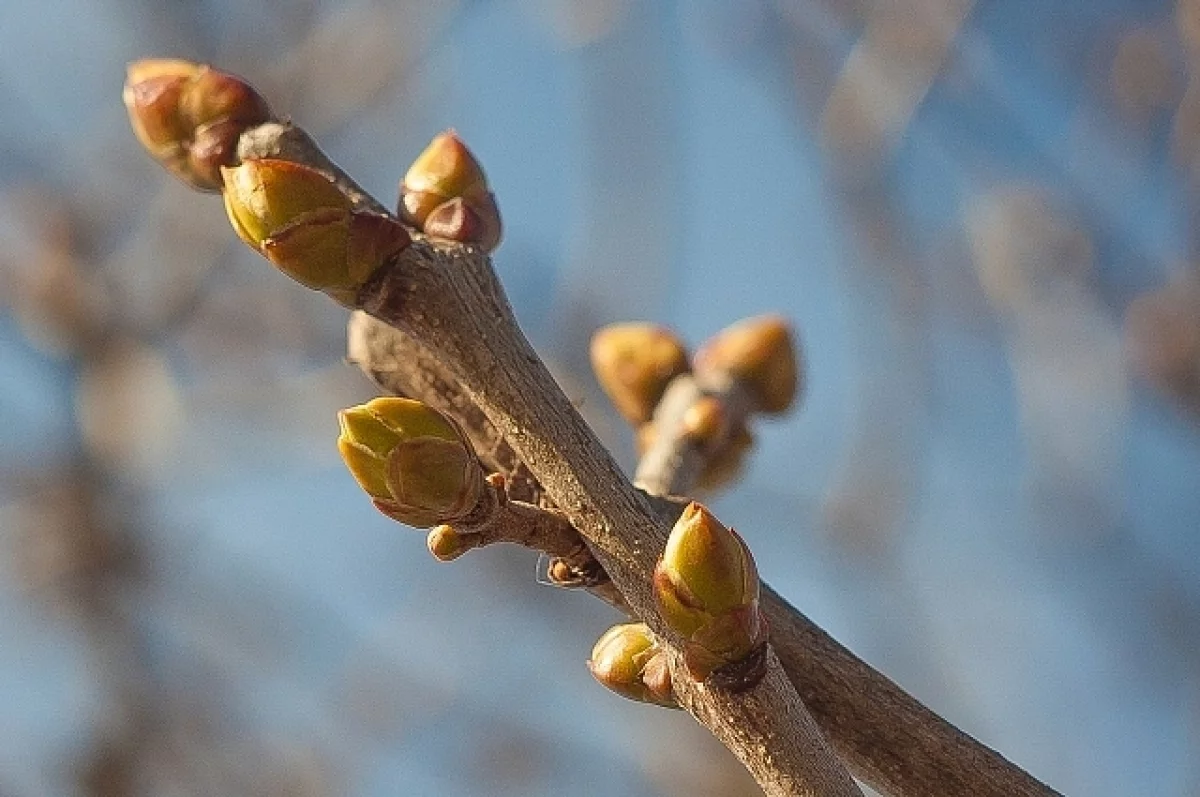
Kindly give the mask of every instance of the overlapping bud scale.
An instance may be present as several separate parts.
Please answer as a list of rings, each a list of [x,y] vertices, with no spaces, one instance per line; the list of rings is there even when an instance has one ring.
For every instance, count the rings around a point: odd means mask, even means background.
[[[340,434],[337,446],[352,476],[372,498],[376,507],[394,519],[417,528],[427,528],[464,518],[477,506],[486,488],[482,467],[462,432],[450,419],[418,401],[395,397],[383,397],[339,413]]]

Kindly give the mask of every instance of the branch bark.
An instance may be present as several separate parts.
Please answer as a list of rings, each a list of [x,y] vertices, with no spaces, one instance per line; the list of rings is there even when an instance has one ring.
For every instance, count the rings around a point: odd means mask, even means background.
[[[359,296],[359,307],[397,330],[397,338],[443,366],[450,380],[459,382],[459,393],[482,412],[487,423],[571,521],[608,572],[634,612],[663,638],[679,643],[658,619],[650,592],[650,574],[671,525],[662,507],[632,486],[565,397],[521,333],[486,256],[466,246],[441,247],[417,239],[392,267],[383,269]],[[937,716],[845,649],[765,585],[762,606],[772,628],[772,641],[787,676],[834,747],[859,778],[896,797],[982,795],[986,797],[1052,795],[1057,793]],[[244,157],[280,156],[308,163],[346,178],[310,143],[279,147],[266,134],[255,140],[244,136],[239,152]],[[688,708],[705,725],[730,709],[701,694]],[[749,755],[772,755],[771,739],[761,739],[764,747]],[[418,398],[421,382],[408,385]]]

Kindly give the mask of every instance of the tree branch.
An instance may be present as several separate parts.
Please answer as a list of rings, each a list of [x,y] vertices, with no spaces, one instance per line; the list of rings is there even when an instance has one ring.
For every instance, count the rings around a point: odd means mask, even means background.
[[[451,368],[449,376],[461,382],[462,390],[580,532],[638,616],[669,641],[674,637],[659,621],[650,594],[650,575],[669,528],[661,503],[654,505],[631,485],[565,397],[521,333],[486,256],[466,246],[440,247],[417,239],[391,268],[383,269],[359,296],[360,307],[388,324],[417,349]],[[860,778],[896,797],[980,795],[1051,795],[1057,793],[947,723],[842,647],[765,585],[762,606],[772,630],[772,640],[788,677],[835,748]],[[283,156],[342,175],[314,146],[272,149],[269,141],[244,139],[238,153],[244,157]],[[712,717],[694,703],[688,707],[706,725]]]

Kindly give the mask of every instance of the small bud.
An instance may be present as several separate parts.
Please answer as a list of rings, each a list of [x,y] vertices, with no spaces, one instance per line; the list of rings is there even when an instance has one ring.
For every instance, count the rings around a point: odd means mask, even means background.
[[[353,210],[350,200],[324,173],[303,164],[277,159],[256,159],[222,170],[226,189],[223,195],[229,220],[239,237],[285,273],[305,286],[322,291],[344,304],[351,305],[359,289],[377,269],[411,243],[407,232],[399,222],[386,216]]]
[[[700,504],[692,501],[675,523],[654,574],[654,590],[660,612],[664,620],[687,640],[684,649],[685,662],[693,676],[702,681],[715,669],[743,660],[766,639],[766,630],[758,608],[759,581],[754,560],[743,540],[732,530],[724,526]]]
[[[467,517],[483,497],[485,482],[482,467],[460,431],[451,420],[418,401],[404,398],[383,397],[339,413],[340,434],[338,448],[351,474],[371,497],[380,511],[401,522],[419,528],[425,528]]]
[[[439,525],[431,529],[427,537],[427,547],[431,554],[440,561],[445,562],[453,561],[481,544],[481,538],[479,534],[460,534],[452,527],[448,525]]]
[[[238,137],[248,128],[270,120],[271,114],[265,100],[246,82],[237,76],[187,61],[168,59],[147,59],[130,64],[123,96],[135,135],[152,156],[174,174],[198,189],[213,191],[221,189],[220,167],[235,163]]]
[[[468,199],[456,197],[436,207],[425,219],[423,231],[431,237],[477,245],[486,251],[493,251],[499,244],[501,237],[501,225],[499,213],[493,197],[490,193],[478,199]]]
[[[675,702],[669,688],[669,670],[665,686],[662,679],[661,666],[665,659],[657,642],[647,626],[640,623],[620,624],[608,630],[595,644],[587,667],[598,682],[621,696],[634,700],[658,705],[674,707]],[[642,677],[649,663],[657,657],[660,661],[652,672],[654,684],[653,691]]]
[[[454,198],[477,199],[488,195],[488,186],[483,170],[474,156],[453,129],[437,135],[410,167],[401,184],[400,214],[407,221],[423,229],[427,218],[435,208]]]
[[[754,437],[744,426],[740,426],[727,436],[721,446],[714,452],[709,455],[696,486],[705,491],[713,491],[729,484],[738,478],[743,471],[747,455],[754,443]]]
[[[672,332],[661,326],[645,323],[625,323],[607,326],[596,332],[592,339],[590,352],[593,369],[602,387],[619,412],[633,425],[648,421],[671,380],[688,370],[687,354],[683,345]]]
[[[683,434],[700,446],[709,445],[720,440],[725,434],[729,421],[728,414],[719,398],[712,396],[701,396],[684,413],[682,419]]]
[[[695,356],[694,367],[697,374],[725,373],[742,382],[749,388],[759,411],[767,413],[782,413],[790,407],[798,392],[799,370],[798,359],[789,325],[781,316],[768,315],[743,320],[724,329],[704,344]]]

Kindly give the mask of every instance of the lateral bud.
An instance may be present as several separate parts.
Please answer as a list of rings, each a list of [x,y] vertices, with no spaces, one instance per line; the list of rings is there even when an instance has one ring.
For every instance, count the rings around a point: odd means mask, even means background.
[[[271,112],[266,102],[249,83],[234,75],[203,65],[177,59],[145,59],[129,64],[123,95],[133,130],[140,142],[161,165],[195,188],[207,191],[219,191],[222,185],[220,168],[236,162],[237,141],[245,129],[271,120]]]
[[[639,425],[648,422],[671,380],[689,369],[686,348],[676,335],[664,327],[649,323],[622,323],[607,326],[597,331],[592,338],[590,350],[592,367],[602,388],[622,416],[632,424]]]
[[[341,411],[338,416],[341,432],[338,439],[338,449],[352,476],[371,497],[377,509],[398,521],[417,528],[427,528],[469,517],[483,499],[488,488],[482,467],[462,432],[450,419],[418,401],[400,397],[381,397],[365,404]]]
[[[800,367],[791,329],[786,320],[777,315],[765,315],[739,321],[716,334],[701,347],[694,358],[694,369],[697,375],[724,375],[742,382],[748,389],[758,411],[771,414],[783,413],[790,408],[799,391]]]
[[[480,164],[455,131],[449,130],[437,135],[412,164],[401,183],[398,212],[403,219],[430,236],[477,245],[488,251],[495,250],[501,239],[502,226],[499,211]]]
[[[225,207],[231,223],[239,237],[289,276],[306,286],[324,292],[344,305],[352,306],[360,288],[377,270],[412,242],[401,223],[385,215],[356,210],[341,189],[327,175],[307,165],[284,160],[266,158],[246,161],[233,168],[223,168]]]
[[[647,625],[640,623],[615,625],[601,636],[593,648],[588,668],[597,681],[612,691],[629,699],[667,707],[677,707],[671,687],[670,674],[663,651]]]
[[[760,584],[753,557],[741,537],[721,523],[702,505],[692,501],[675,523],[654,573],[654,591],[660,614],[670,627],[684,637],[684,662],[695,680],[705,680],[716,670],[735,665],[751,656],[767,639],[767,629],[759,609]]]

